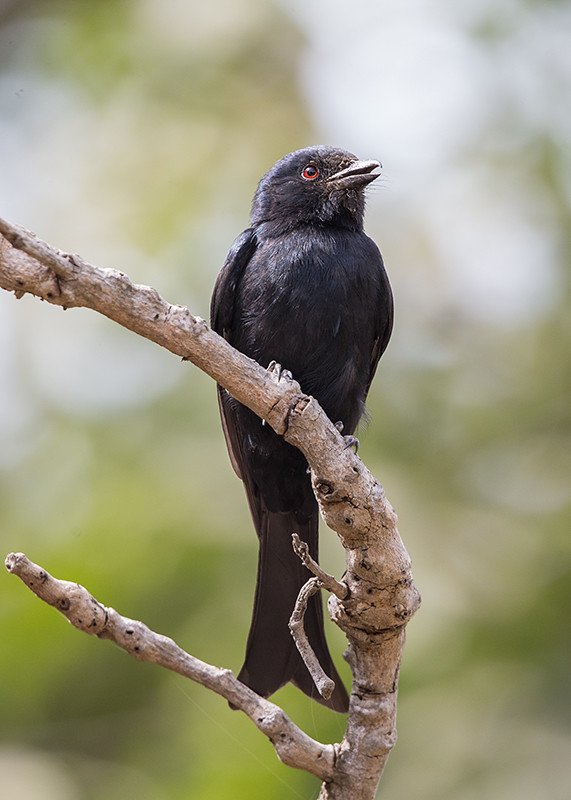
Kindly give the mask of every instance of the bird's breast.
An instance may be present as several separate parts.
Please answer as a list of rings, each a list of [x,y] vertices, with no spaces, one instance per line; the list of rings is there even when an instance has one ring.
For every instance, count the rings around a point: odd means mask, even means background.
[[[262,242],[243,273],[237,297],[235,346],[266,367],[273,359],[290,370],[305,392],[315,396],[333,420],[360,416],[369,373],[373,321],[371,317],[371,265],[360,240],[343,231],[340,235],[322,234],[281,237]],[[347,409],[348,397],[356,408]]]

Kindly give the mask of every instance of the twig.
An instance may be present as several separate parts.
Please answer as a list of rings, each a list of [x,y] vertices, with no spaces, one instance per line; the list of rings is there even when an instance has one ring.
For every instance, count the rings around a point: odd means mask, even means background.
[[[307,610],[307,605],[309,598],[321,589],[321,581],[315,577],[308,580],[301,588],[288,624],[291,633],[297,648],[321,696],[326,699],[330,698],[335,687],[334,681],[326,675],[310,644],[304,628],[304,617]]]
[[[280,760],[287,765],[310,772],[322,780],[331,780],[333,774],[334,750],[333,745],[324,745],[312,739],[299,729],[279,707],[258,695],[235,678],[230,670],[217,668],[194,657],[180,648],[172,639],[154,632],[141,622],[124,617],[113,609],[103,606],[81,585],[52,577],[48,572],[21,553],[13,553],[6,557],[5,564],[8,571],[17,576],[43,601],[56,608],[80,631],[112,641],[136,659],[154,663],[201,684],[222,696],[246,714],[252,721],[271,741]]]
[[[309,548],[307,544],[301,540],[297,533],[292,533],[292,545],[294,550],[306,568],[314,574],[319,580],[322,588],[333,594],[341,600],[345,599],[349,592],[348,587],[344,584],[339,582],[331,575],[325,572],[315,560],[309,555]]]

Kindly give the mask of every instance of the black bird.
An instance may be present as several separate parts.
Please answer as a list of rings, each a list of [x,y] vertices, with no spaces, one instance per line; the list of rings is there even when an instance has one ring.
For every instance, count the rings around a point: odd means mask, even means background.
[[[315,397],[332,421],[343,423],[343,434],[352,434],[364,412],[366,396],[380,358],[391,336],[393,313],[392,292],[377,245],[363,232],[364,188],[378,177],[379,161],[361,161],[349,152],[328,146],[314,146],[285,155],[260,181],[253,202],[250,227],[235,240],[215,285],[211,307],[211,326],[236,348],[266,367],[274,360],[292,373],[304,392]],[[307,543],[313,559],[318,557],[318,510],[304,456],[219,386],[218,396],[226,442],[235,471],[243,481],[259,542],[259,561],[253,616],[240,680],[265,698],[290,681],[311,697],[339,712],[348,710],[348,695],[332,662],[325,639],[321,597],[312,597],[305,618],[306,633],[323,669],[337,685],[329,701],[321,699],[287,627],[299,591],[310,575],[292,549],[291,536],[294,531]]]

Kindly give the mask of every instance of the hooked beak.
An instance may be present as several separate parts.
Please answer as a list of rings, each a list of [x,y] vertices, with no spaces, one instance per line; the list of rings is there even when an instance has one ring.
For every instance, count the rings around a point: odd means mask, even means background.
[[[334,174],[328,178],[328,181],[340,182],[343,186],[350,187],[364,187],[380,176],[379,173],[373,173],[373,169],[382,168],[381,162],[374,160],[363,161],[357,160],[344,169]]]

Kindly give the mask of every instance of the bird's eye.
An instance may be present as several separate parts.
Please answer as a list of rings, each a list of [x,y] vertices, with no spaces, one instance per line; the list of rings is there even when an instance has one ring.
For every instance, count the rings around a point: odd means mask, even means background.
[[[313,165],[307,165],[303,170],[302,177],[307,180],[312,180],[316,179],[319,173],[318,168]]]

